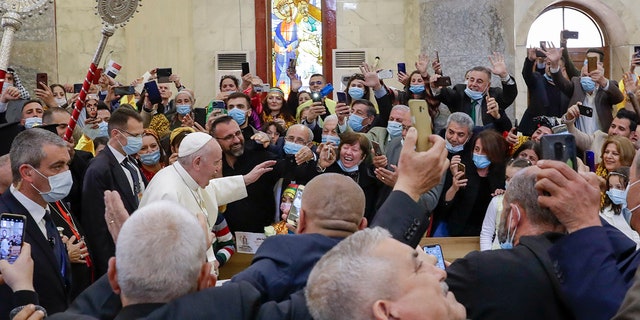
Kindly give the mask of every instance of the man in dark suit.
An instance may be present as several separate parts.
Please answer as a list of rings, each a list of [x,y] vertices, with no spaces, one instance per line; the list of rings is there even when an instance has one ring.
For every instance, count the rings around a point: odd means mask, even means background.
[[[574,318],[563,294],[552,263],[547,250],[564,235],[560,233],[564,229],[549,209],[540,207],[537,202],[538,192],[535,188],[537,167],[530,167],[518,172],[510,181],[504,197],[504,210],[500,219],[500,242],[515,246],[510,250],[501,250],[473,252],[453,262],[447,269],[447,284],[458,300],[466,307],[468,317],[472,319],[570,319]]]
[[[493,127],[497,132],[509,131],[511,128],[511,122],[504,111],[515,99],[517,95],[517,87],[514,78],[508,73],[504,59],[499,53],[489,58],[494,68],[491,69],[480,66],[475,67],[468,71],[467,76],[467,84],[457,84],[453,88],[445,87],[438,87],[435,83],[440,76],[436,74],[432,75],[430,79],[431,87],[434,93],[435,98],[448,106],[451,112],[463,112],[471,116],[474,122],[475,126]],[[492,73],[500,77],[502,84],[502,88],[490,87]]]
[[[569,105],[569,99],[556,85],[551,76],[549,64],[545,62],[546,58],[536,57],[536,48],[527,48],[527,57],[525,58],[522,70],[522,75],[527,87],[529,95],[529,102],[518,126],[518,130],[522,132],[524,136],[530,136],[536,131],[536,124],[534,118],[540,116],[547,116],[560,117],[566,112]],[[566,71],[564,70],[564,60],[560,60],[559,63],[561,76],[566,78]]]
[[[22,132],[14,139],[10,154],[13,182],[9,190],[0,196],[0,212],[4,212],[25,215],[27,219],[23,241],[31,244],[31,255],[34,262],[34,272],[33,279],[34,287],[40,298],[40,304],[52,313],[63,311],[67,308],[69,302],[70,270],[69,258],[51,217],[48,203],[60,200],[67,195],[73,183],[68,165],[70,157],[67,151],[67,144],[58,136],[48,131],[40,129],[30,129]],[[0,319],[8,319],[11,296],[11,289],[4,284],[0,289]]]
[[[122,198],[127,211],[131,213],[137,209],[140,197],[147,183],[134,161],[130,156],[138,152],[142,144],[143,125],[141,116],[134,110],[125,107],[117,109],[111,116],[108,126],[110,138],[108,145],[103,151],[91,161],[84,177],[82,205],[83,218],[82,225],[86,232],[96,269],[96,277],[106,273],[108,260],[115,252],[115,246],[109,235],[104,217],[104,191],[109,190],[118,191]]]
[[[602,62],[603,56],[601,52],[587,52],[587,58],[593,57],[597,59],[597,68],[589,72],[587,63],[582,68],[582,77],[574,77],[569,80],[562,76],[559,69],[559,62],[561,58],[563,48],[548,48],[545,52],[550,62],[550,70],[554,82],[564,94],[570,97],[569,106],[579,104],[591,110],[593,117],[581,117],[576,124],[577,128],[586,133],[591,134],[598,130],[607,132],[613,119],[613,109],[614,105],[624,100],[624,96],[620,90],[616,81],[607,79],[604,75],[604,68]]]

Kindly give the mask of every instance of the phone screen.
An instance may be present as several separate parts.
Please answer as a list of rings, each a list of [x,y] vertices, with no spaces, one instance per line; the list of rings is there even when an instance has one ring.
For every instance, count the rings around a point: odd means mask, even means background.
[[[378,142],[375,141],[371,141],[374,151],[375,155],[377,156],[381,156],[383,154],[380,146]]]
[[[345,92],[336,92],[337,97],[338,101],[338,102],[343,103],[347,103],[347,97]]]
[[[38,89],[45,90],[44,86],[48,86],[48,77],[47,73],[37,73],[36,78],[36,84]]]
[[[172,74],[172,69],[170,68],[159,68],[158,67],[157,72],[158,83],[168,83],[170,82],[169,78]]]
[[[542,157],[544,159],[558,160],[564,162],[572,168],[577,171],[576,148],[575,137],[570,134],[558,133],[545,135],[541,137]]]
[[[21,251],[24,234],[24,228],[26,221],[26,217],[22,215],[6,214],[2,214],[0,217],[0,259],[8,260],[9,263],[13,264],[18,257]]]
[[[297,226],[298,220],[300,215],[299,214],[301,206],[301,199],[304,189],[304,185],[298,185],[294,199],[290,209],[290,211],[287,217],[287,223],[288,223],[294,226]]]
[[[435,256],[437,260],[436,266],[444,270],[445,270],[445,266],[443,254],[441,247],[438,243],[434,245],[429,245],[424,247],[423,249],[425,253]]]
[[[246,74],[250,73],[250,69],[249,64],[248,62],[244,62],[241,64],[242,70],[242,76],[246,75]]]

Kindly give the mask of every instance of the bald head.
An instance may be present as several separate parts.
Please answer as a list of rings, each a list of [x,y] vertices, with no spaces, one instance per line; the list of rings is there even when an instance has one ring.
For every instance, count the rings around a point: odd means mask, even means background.
[[[349,177],[340,174],[332,173],[326,173],[318,176],[311,180],[305,187],[302,197],[302,202],[301,207],[304,217],[300,219],[305,221],[299,225],[298,233],[319,233],[331,236],[347,236],[366,226],[366,221],[363,227],[363,218],[365,207],[365,198],[364,193],[358,184]]]

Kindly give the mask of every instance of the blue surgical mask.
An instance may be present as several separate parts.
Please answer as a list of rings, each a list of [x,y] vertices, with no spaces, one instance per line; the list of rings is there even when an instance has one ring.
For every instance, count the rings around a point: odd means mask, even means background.
[[[66,98],[54,98],[55,101],[58,106],[62,106],[67,103],[67,102]]]
[[[284,148],[284,150],[285,154],[290,155],[294,155],[304,146],[289,141],[285,141]]]
[[[464,144],[456,145],[458,146],[453,146],[449,141],[445,139],[446,149],[451,153],[456,153],[461,152],[464,148]]]
[[[139,154],[141,162],[145,165],[154,165],[158,163],[161,155],[159,148],[158,150],[145,154]]]
[[[538,70],[539,69],[545,69],[546,67],[546,63],[542,62],[540,62],[536,64]]]
[[[338,146],[340,143],[340,138],[336,136],[330,135],[322,135],[321,143],[326,143],[330,142],[333,143],[334,146]]]
[[[583,91],[588,92],[593,92],[595,89],[596,85],[594,81],[589,77],[581,77],[580,81]]]
[[[503,249],[509,249],[513,248],[513,244],[515,237],[515,236],[517,229],[517,222],[516,224],[513,233],[511,233],[511,221],[512,221],[511,217],[513,210],[513,206],[512,209],[509,213],[509,215],[507,218],[508,221],[507,232],[506,238],[504,242],[500,242],[500,247]],[[518,222],[520,221],[521,215],[518,207],[514,206],[518,215]]]
[[[477,168],[482,169],[487,168],[491,163],[487,156],[474,153],[473,156],[473,160],[474,164]]]
[[[424,85],[412,85],[409,87],[409,91],[410,91],[414,94],[420,94],[426,91]]]
[[[109,137],[108,127],[108,123],[104,121],[103,121],[99,123],[99,132],[98,137]]]
[[[505,181],[505,188],[503,189],[507,190],[509,183],[508,181]]]
[[[47,179],[50,187],[50,191],[46,192],[42,192],[39,190],[32,184],[31,185],[35,190],[39,192],[43,199],[47,202],[55,202],[63,199],[67,196],[71,189],[73,181],[70,169],[65,171],[49,177],[44,176],[43,174],[36,169],[32,167],[38,174]]]
[[[355,114],[351,114],[348,119],[348,124],[354,131],[359,132],[364,128],[362,122],[364,119],[364,118]]]
[[[135,154],[139,152],[142,146],[142,136],[135,137],[129,136],[126,137],[127,141],[127,145],[123,145],[117,140],[118,142],[121,146],[126,155],[131,155]]]
[[[356,100],[364,98],[363,97],[365,92],[364,89],[357,87],[351,87],[348,89],[348,93],[352,99]]]
[[[628,184],[625,190],[625,194],[628,195],[630,188],[634,185],[640,182],[640,180],[638,180],[632,183]],[[640,207],[640,204],[639,204],[633,208],[629,208],[629,212],[633,213],[636,209]],[[626,204],[626,201],[625,202]]]
[[[31,117],[25,119],[25,125],[24,123],[25,128],[29,129],[37,126],[41,126],[42,124],[42,119],[37,117]]]
[[[484,94],[485,93],[475,91],[470,89],[467,86],[464,91],[466,95],[470,98],[475,101],[481,100],[483,98]]]
[[[345,167],[341,160],[338,160],[337,163],[341,169],[345,172],[350,173],[355,172],[358,170],[359,166],[357,165],[351,166],[353,167],[347,168]]]
[[[242,125],[245,123],[246,119],[246,115],[245,111],[241,110],[238,108],[234,108],[228,111],[228,115],[232,117],[238,124],[238,125]]]
[[[400,122],[392,121],[388,121],[387,130],[387,131],[391,137],[397,137],[402,135],[403,127],[401,123]]]
[[[626,207],[626,190],[611,189],[607,191],[606,190],[606,194],[614,205],[623,205],[623,207]]]
[[[184,116],[185,115],[189,114],[191,111],[191,106],[189,105],[182,104],[180,105],[176,105],[176,112],[179,114]]]

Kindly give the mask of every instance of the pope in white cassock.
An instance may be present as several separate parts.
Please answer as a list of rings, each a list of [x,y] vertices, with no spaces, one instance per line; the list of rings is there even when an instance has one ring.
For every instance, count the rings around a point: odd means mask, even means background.
[[[247,197],[246,185],[254,182],[263,174],[271,170],[275,161],[267,161],[255,167],[251,172],[244,176],[239,175],[230,177],[216,178],[222,170],[222,150],[216,140],[206,133],[196,132],[187,135],[180,144],[178,152],[178,160],[173,164],[162,169],[153,177],[143,194],[139,207],[142,207],[157,200],[172,200],[182,205],[195,215],[201,214],[205,216],[210,230],[216,222],[219,206]],[[206,255],[209,261],[215,261],[215,254],[210,246]]]

